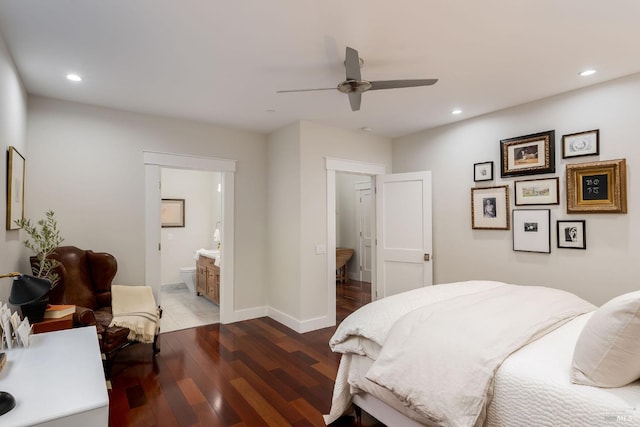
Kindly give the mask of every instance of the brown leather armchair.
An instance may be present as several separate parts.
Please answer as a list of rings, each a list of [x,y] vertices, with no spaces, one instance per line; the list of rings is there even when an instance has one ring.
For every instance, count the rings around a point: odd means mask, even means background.
[[[80,249],[74,246],[60,246],[51,257],[61,262],[57,269],[60,279],[58,283],[49,294],[49,304],[76,304],[76,312],[74,316],[74,326],[96,326],[100,341],[100,348],[105,356],[107,372],[117,351],[130,344],[128,339],[129,329],[120,327],[109,327],[112,319],[111,298],[111,283],[117,271],[117,261],[111,254]],[[159,351],[154,340],[153,346],[154,354]]]

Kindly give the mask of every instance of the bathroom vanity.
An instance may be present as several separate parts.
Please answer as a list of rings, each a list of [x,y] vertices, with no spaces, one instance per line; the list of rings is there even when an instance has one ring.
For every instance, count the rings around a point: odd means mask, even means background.
[[[196,289],[198,295],[203,295],[218,305],[220,304],[220,268],[215,265],[215,259],[200,254],[196,262],[197,271],[196,278]]]

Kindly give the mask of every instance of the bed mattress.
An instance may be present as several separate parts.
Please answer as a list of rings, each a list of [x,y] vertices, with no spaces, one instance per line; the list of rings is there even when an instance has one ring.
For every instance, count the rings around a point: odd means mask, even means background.
[[[580,427],[625,426],[640,426],[640,383],[636,382],[621,388],[601,388],[577,385],[570,382],[570,366],[576,341],[591,313],[578,317],[514,353],[506,359],[496,373],[494,395],[487,411],[486,426],[573,426]],[[348,379],[352,393],[365,392],[370,394],[411,419],[429,425],[425,419],[415,412],[407,408],[387,390],[367,380],[365,376],[373,361],[365,356],[352,355]]]

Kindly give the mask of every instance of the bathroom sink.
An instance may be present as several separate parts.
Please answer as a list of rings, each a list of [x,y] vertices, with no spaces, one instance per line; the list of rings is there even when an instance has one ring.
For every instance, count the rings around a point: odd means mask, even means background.
[[[204,256],[211,258],[219,258],[220,255],[220,251],[216,249],[201,249],[197,251],[198,254]]]

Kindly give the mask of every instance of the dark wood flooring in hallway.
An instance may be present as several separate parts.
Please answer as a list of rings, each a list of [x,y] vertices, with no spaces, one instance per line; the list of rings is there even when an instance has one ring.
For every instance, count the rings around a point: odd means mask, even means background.
[[[226,325],[216,324],[160,334],[161,351],[154,359],[149,345],[135,345],[123,350],[118,356],[111,372],[112,389],[110,393],[110,426],[244,426],[248,427],[269,426],[325,426],[321,415],[329,412],[334,381],[340,356],[331,352],[327,344],[336,327],[298,334],[268,317]],[[348,314],[371,300],[369,283],[349,281],[336,287],[337,321],[343,320]],[[344,416],[332,426],[355,426],[354,418]],[[382,426],[370,418],[365,417],[363,425]]]

